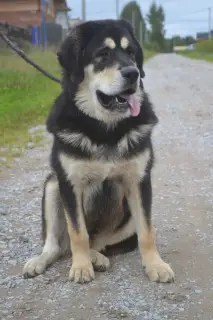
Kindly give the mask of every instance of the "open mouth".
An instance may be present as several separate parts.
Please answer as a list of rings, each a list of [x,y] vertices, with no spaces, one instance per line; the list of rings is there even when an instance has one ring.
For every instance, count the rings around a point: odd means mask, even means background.
[[[128,90],[122,92],[118,95],[108,95],[99,90],[96,92],[98,100],[103,107],[108,109],[115,110],[119,112],[126,112],[129,108],[132,116],[137,116],[140,112],[140,104],[137,102],[134,93],[136,92],[132,89],[128,89]]]

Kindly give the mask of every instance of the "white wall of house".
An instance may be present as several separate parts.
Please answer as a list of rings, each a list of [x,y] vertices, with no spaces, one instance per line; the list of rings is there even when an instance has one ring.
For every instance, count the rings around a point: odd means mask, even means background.
[[[56,15],[56,19],[55,21],[56,23],[61,25],[63,29],[67,29],[69,28],[69,24],[67,12],[62,11],[58,11]]]

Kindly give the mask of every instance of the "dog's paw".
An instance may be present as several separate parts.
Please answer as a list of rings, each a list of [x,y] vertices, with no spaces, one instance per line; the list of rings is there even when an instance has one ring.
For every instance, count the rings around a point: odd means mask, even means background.
[[[24,278],[29,278],[34,277],[38,275],[43,273],[45,271],[46,267],[46,261],[40,256],[35,256],[28,260],[24,266],[23,270],[23,274]]]
[[[109,259],[102,254],[95,250],[91,250],[92,263],[95,271],[103,272],[107,270],[110,266],[110,262]]]
[[[174,273],[169,264],[165,263],[162,259],[158,259],[160,260],[153,263],[146,264],[146,272],[148,276],[151,281],[161,282],[165,283],[174,281]]]
[[[81,262],[75,261],[74,261],[70,270],[69,276],[69,280],[73,281],[77,283],[84,283],[92,281],[95,278],[93,266],[90,260],[86,260],[84,261],[79,261]]]

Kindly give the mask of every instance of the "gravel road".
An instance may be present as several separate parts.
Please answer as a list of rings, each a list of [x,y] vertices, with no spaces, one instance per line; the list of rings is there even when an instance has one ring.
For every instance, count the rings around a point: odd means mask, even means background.
[[[153,174],[153,189],[154,194],[153,207],[154,223],[157,229],[157,237],[159,249],[164,259],[171,264],[176,274],[175,284],[161,284],[151,283],[147,278],[142,268],[138,251],[123,255],[113,257],[111,269],[105,273],[97,273],[95,281],[85,285],[74,284],[68,281],[70,263],[69,259],[64,259],[49,268],[45,274],[29,280],[23,279],[21,273],[24,261],[41,250],[40,233],[40,206],[43,181],[48,171],[49,136],[45,138],[44,147],[26,151],[23,158],[15,161],[14,167],[1,173],[0,242],[0,319],[31,320],[35,319],[50,320],[93,320],[97,319],[162,320],[166,319],[173,320],[213,320],[213,65],[204,62],[189,60],[183,57],[171,54],[172,55],[159,55],[151,59],[145,66],[146,75],[145,86],[153,101],[160,121],[154,132],[154,139],[157,161]],[[37,127],[30,131],[35,134]]]

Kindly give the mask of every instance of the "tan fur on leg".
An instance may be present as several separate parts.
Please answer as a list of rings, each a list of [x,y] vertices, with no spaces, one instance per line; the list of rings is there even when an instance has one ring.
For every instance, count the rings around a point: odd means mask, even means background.
[[[67,212],[65,214],[68,228],[68,232],[70,237],[70,244],[72,252],[72,266],[69,275],[69,279],[74,281],[80,283],[88,282],[94,279],[94,272],[92,264],[91,255],[89,245],[89,237],[85,225],[84,218],[81,216],[78,217],[79,229],[80,230],[76,231],[72,224],[72,222]]]
[[[146,268],[146,272],[148,276],[151,281],[170,282],[174,279],[174,273],[170,266],[162,260],[158,252],[155,241],[154,227],[152,226],[146,230],[139,240],[139,247],[142,258],[142,262],[143,264]]]
[[[146,268],[146,272],[150,280],[154,281],[165,282],[171,282],[174,278],[174,273],[169,265],[162,260],[158,252],[155,241],[154,229],[151,225],[148,226],[146,218],[144,209],[142,205],[138,186],[132,186],[129,192],[128,197],[129,204],[135,221],[138,238],[139,249],[141,254],[143,264]]]
[[[62,255],[62,251],[59,245],[60,235],[60,229],[62,229],[61,221],[59,218],[59,208],[57,202],[58,184],[54,177],[48,180],[44,189],[44,206],[43,211],[45,223],[45,225],[43,221],[43,228],[45,228],[45,242],[41,255],[35,256],[28,260],[24,266],[23,270],[23,274],[25,278],[34,277],[38,275],[43,273],[47,268],[50,265],[55,261]]]

